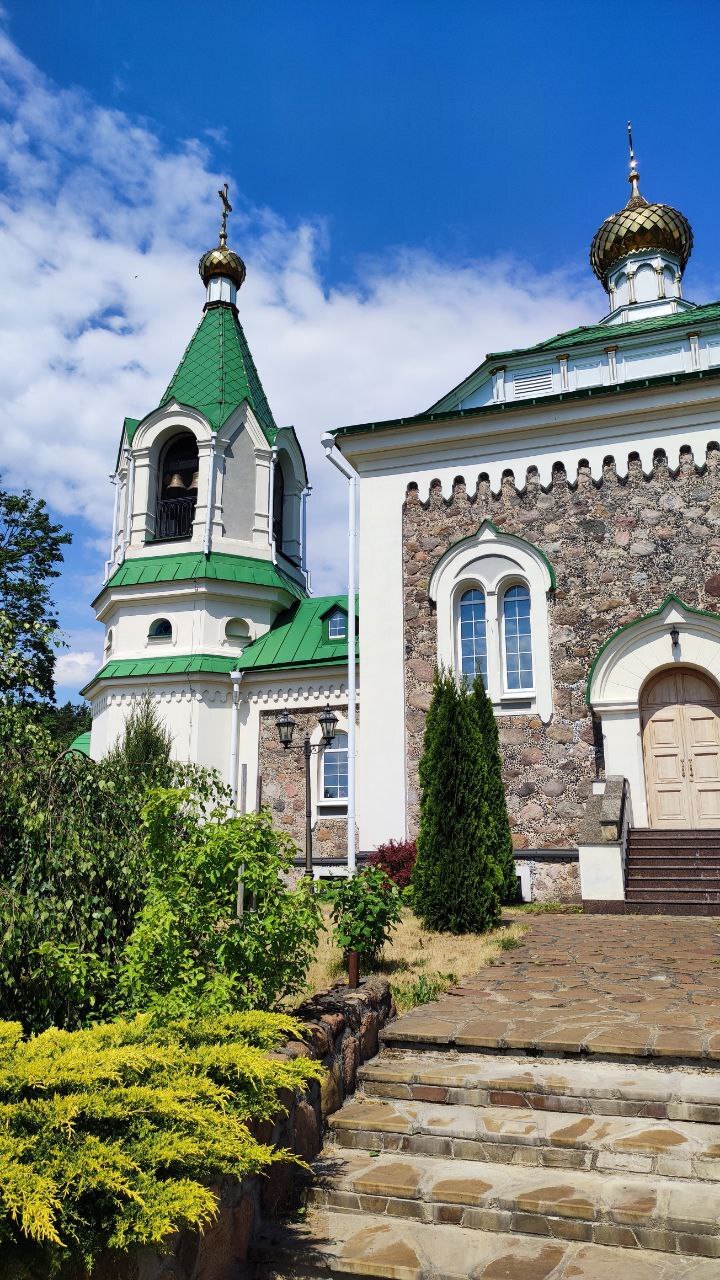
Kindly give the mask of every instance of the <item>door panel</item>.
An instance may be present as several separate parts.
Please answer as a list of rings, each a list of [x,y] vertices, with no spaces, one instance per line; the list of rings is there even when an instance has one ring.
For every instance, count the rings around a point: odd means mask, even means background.
[[[720,827],[720,693],[714,683],[698,672],[679,669],[662,673],[648,687],[643,698],[643,748],[651,825],[661,827]]]

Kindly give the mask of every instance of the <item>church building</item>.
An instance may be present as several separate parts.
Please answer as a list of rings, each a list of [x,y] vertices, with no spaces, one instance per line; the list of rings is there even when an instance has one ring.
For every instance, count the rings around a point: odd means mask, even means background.
[[[495,352],[426,411],[398,419],[338,427],[327,445],[357,477],[359,513],[359,660],[362,706],[355,742],[357,845],[361,852],[417,831],[419,757],[436,664],[471,678],[481,673],[496,712],[518,872],[525,898],[582,900],[586,910],[720,912],[720,304],[685,300],[682,282],[694,239],[683,213],[643,198],[631,146],[630,199],[595,233],[589,261],[606,295],[604,318],[525,349]],[[306,810],[302,758],[279,747],[276,720],[282,708],[312,740],[312,821],[318,865],[342,865],[348,791],[348,597],[318,598],[309,594],[305,547],[307,474],[294,430],[276,426],[241,327],[236,302],[246,267],[227,246],[224,220],[220,243],[199,262],[208,294],[201,322],[159,406],[141,420],[125,419],[115,482],[115,517],[108,577],[94,605],[105,630],[105,664],[85,691],[93,707],[92,755],[99,758],[118,735],[132,698],[150,688],[173,732],[176,756],[220,768],[245,808],[254,807],[258,792],[302,846]],[[338,717],[337,735],[325,748],[318,717],[327,704]]]

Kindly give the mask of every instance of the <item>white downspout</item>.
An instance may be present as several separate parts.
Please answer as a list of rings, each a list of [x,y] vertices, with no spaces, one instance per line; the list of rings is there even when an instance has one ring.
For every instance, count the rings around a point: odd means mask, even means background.
[[[357,574],[357,473],[335,449],[334,437],[325,434],[321,441],[328,459],[349,482],[348,495],[348,670],[347,678],[348,694],[348,801],[347,824],[347,867],[349,876],[356,871],[356,725],[357,700],[356,679],[356,611]]]
[[[105,580],[106,582],[109,578],[116,560],[118,532],[120,488],[118,475],[116,473],[109,477],[114,487],[114,497],[113,514],[110,556],[105,567]]]
[[[310,572],[308,568],[307,545],[307,505],[308,499],[312,492],[312,486],[308,484],[302,492],[301,501],[301,569],[305,579],[306,590],[311,591],[311,581]]]
[[[127,479],[125,520],[122,559],[124,560],[127,549],[130,543],[131,536],[134,499],[135,465],[135,459],[130,450],[126,450],[127,469]]]
[[[211,533],[214,508],[215,474],[215,451],[216,441],[214,432],[211,437],[208,464],[208,476],[206,500],[206,510],[203,549],[203,554],[208,557],[211,551]]]
[[[228,782],[231,790],[233,811],[237,811],[238,787],[239,721],[240,697],[240,685],[243,678],[243,672],[235,670],[230,673],[230,679],[232,683],[232,698],[230,744],[228,771]]]
[[[269,472],[269,486],[268,509],[269,531],[269,539],[271,551],[271,558],[273,565],[277,565],[277,551],[275,542],[274,527],[274,478],[275,468],[277,464],[277,449],[274,445],[271,451],[271,456]]]

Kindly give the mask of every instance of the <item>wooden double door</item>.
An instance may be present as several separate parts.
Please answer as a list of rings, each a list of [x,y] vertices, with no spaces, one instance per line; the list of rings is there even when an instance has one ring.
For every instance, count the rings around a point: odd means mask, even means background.
[[[642,700],[643,748],[650,826],[662,828],[720,828],[720,691],[714,681],[694,670],[680,667],[660,673],[645,687]]]

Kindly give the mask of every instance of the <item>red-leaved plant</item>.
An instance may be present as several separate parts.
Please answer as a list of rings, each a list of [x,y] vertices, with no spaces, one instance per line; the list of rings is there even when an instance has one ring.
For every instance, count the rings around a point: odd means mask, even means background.
[[[371,865],[381,867],[400,889],[404,889],[411,884],[412,874],[416,858],[416,846],[414,841],[397,841],[392,839],[377,847],[368,860]]]

